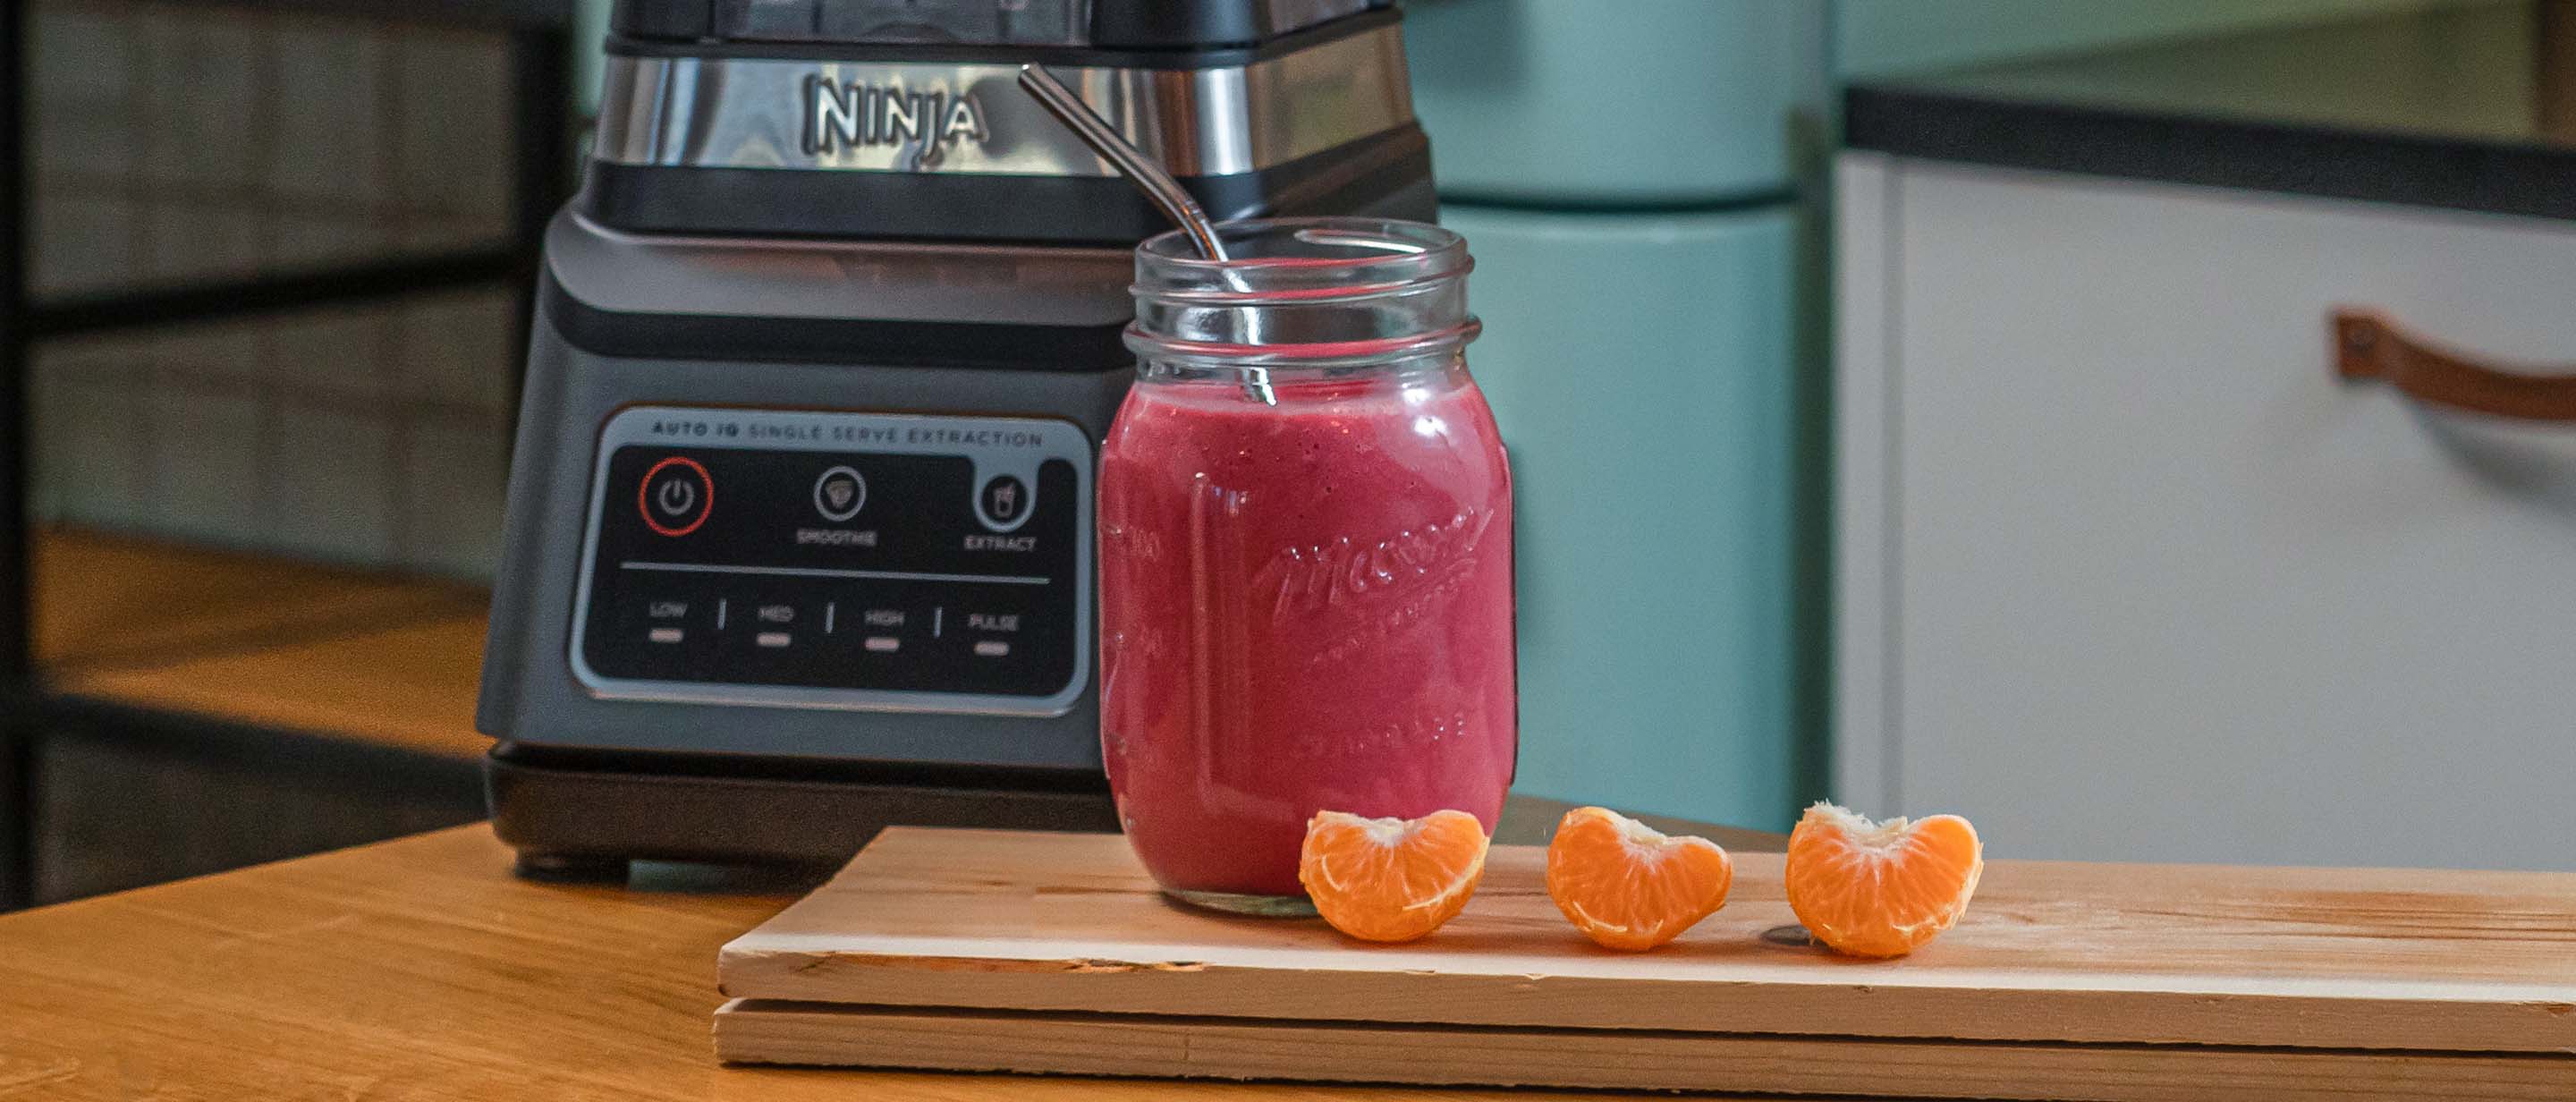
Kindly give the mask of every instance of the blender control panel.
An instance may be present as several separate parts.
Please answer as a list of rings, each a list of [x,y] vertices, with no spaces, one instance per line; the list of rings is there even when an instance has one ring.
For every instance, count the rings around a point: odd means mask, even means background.
[[[1052,715],[1069,711],[1087,682],[1091,632],[1091,444],[1078,425],[1054,419],[639,406],[621,410],[603,428],[595,466],[570,645],[574,674],[595,696],[733,704]]]

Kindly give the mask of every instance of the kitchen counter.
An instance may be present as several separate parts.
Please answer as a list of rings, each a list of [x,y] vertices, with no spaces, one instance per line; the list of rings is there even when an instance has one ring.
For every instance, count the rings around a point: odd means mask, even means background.
[[[2576,47],[2576,5],[2557,0],[2470,5],[2160,43],[1856,84],[1846,92],[1846,144],[1853,148],[1922,158],[2576,220]]]
[[[36,859],[26,882],[0,885],[0,901],[21,889],[38,902],[62,900],[408,834],[481,818],[481,756],[490,744],[471,724],[488,596],[481,586],[451,580],[348,568],[70,526],[41,526],[31,533],[34,689],[21,727],[35,791],[23,805]]]
[[[477,763],[491,742],[473,730],[472,713],[489,597],[484,588],[451,581],[398,576],[71,528],[35,533],[33,634],[40,681],[57,703],[91,713],[118,709],[354,743],[455,763]]]
[[[643,864],[628,887],[530,883],[510,876],[511,855],[482,824],[0,917],[0,1096],[83,1102],[146,1098],[267,1098],[753,1100],[1252,1098],[1531,1099],[1530,1092],[1251,1085],[728,1067],[714,1061],[710,1036],[717,948],[782,908],[808,885],[770,872]],[[1536,841],[1566,805],[1515,796],[1497,838]],[[1780,835],[1706,830],[1731,849],[1780,850]]]

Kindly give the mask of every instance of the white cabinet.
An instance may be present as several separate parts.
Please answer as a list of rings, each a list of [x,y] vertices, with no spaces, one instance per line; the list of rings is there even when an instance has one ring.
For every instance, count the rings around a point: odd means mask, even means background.
[[[2327,317],[2335,306],[2371,306],[2448,347],[2503,364],[2576,363],[2576,224],[1958,166],[1853,152],[1838,167],[1836,782],[1842,797],[1877,809],[1970,814],[2002,857],[2576,868],[2576,422],[2521,421],[2445,410],[2333,373]]]

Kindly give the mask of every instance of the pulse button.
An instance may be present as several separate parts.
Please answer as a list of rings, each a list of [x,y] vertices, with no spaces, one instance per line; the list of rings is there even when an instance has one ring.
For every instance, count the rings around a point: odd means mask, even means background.
[[[712,484],[706,469],[696,461],[680,455],[663,458],[649,469],[639,485],[638,508],[647,526],[656,533],[670,537],[684,536],[698,529],[707,519],[712,504]]]

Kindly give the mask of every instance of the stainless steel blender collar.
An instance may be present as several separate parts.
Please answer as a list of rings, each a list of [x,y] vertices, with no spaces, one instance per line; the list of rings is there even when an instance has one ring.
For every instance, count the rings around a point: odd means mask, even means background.
[[[605,163],[656,167],[805,169],[1110,178],[1118,172],[1016,88],[1018,64],[618,55],[609,58],[593,157]],[[1182,177],[1217,176],[1261,171],[1414,121],[1400,33],[1388,24],[1247,64],[1190,69],[1048,66],[1126,140]]]

